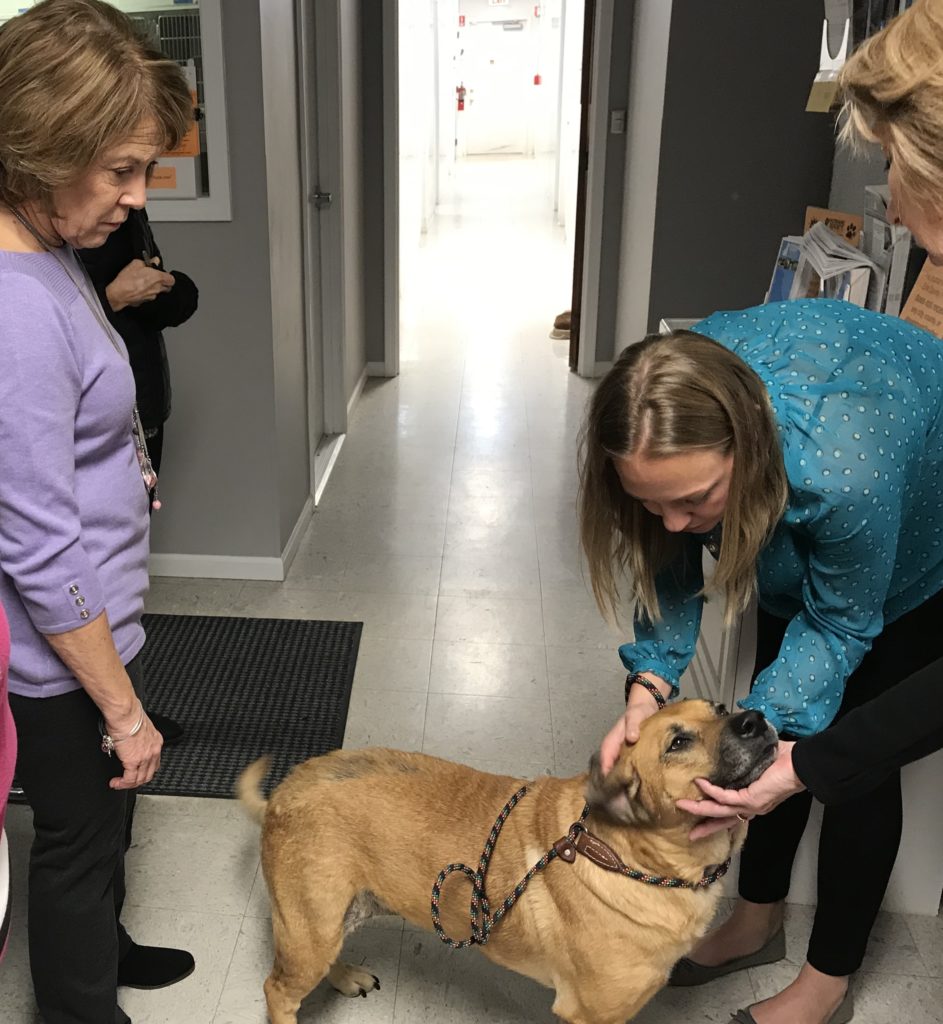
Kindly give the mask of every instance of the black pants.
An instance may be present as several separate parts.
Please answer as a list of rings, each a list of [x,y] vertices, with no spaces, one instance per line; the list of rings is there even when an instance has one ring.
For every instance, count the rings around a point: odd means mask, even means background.
[[[126,826],[134,804],[133,792],[109,789],[109,779],[123,774],[119,758],[106,756],[100,749],[99,709],[82,689],[60,696],[41,699],[11,695],[10,702],[18,732],[17,775],[33,810],[35,837],[30,856],[28,914],[29,949],[35,996],[44,1024],[108,1024],[129,1019],[117,1008],[117,962],[128,950],[132,942],[118,920],[125,896],[124,861]],[[139,656],[126,666],[139,697],[144,695]]]
[[[899,769],[866,796],[824,809],[819,847],[817,904],[807,957],[812,966],[830,976],[846,976],[859,968],[897,856],[902,826],[902,801]],[[942,592],[886,627],[849,680],[837,719],[940,657],[943,598]],[[809,793],[800,793],[783,802],[772,813],[752,820],[741,858],[739,894],[753,903],[770,903],[784,899],[788,893],[793,860],[808,820],[812,799]],[[787,622],[760,611],[755,676],[778,657]]]

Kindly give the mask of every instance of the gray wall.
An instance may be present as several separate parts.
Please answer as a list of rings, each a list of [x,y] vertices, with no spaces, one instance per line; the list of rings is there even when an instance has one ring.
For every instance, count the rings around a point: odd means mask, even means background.
[[[836,210],[863,215],[864,207],[864,187],[871,185],[887,184],[886,158],[878,145],[873,143],[858,154],[841,144],[836,147],[829,207]]]
[[[159,224],[154,227],[168,267],[188,271],[200,289],[200,310],[188,324],[167,334],[174,391],[174,410],[166,428],[162,490],[165,507],[153,518],[152,549],[159,553],[201,553],[242,556],[279,554],[278,520],[273,513],[272,495],[277,493],[277,464],[272,457],[275,441],[269,246],[267,217],[259,11],[254,4],[244,4],[237,17],[223,15],[223,36],[233,213],[232,222]]]
[[[263,109],[263,72],[259,6],[248,3],[223,10],[223,37],[232,193],[232,221],[217,223],[157,223],[154,229],[168,265],[189,272],[200,289],[200,310],[188,324],[166,334],[174,389],[174,408],[166,429],[161,489],[164,507],[153,519],[152,550],[159,554],[277,557],[309,491],[303,406],[303,377],[296,314],[280,310],[273,324],[271,243]],[[277,215],[272,224],[275,241],[275,270],[279,278],[298,250],[293,230]],[[280,2],[262,0],[278,20],[270,27],[275,36],[287,30]],[[295,278],[281,287],[279,297],[298,291]],[[287,129],[282,120],[273,128],[277,137]],[[282,189],[287,183],[273,177],[273,188]],[[286,202],[283,213],[296,217]]]
[[[698,316],[718,309],[743,307],[763,301],[781,236],[802,231],[805,206],[828,204],[834,143],[833,118],[804,111],[818,63],[823,16],[822,0],[727,0],[723,3],[705,3],[701,0],[673,0],[662,132],[648,328],[653,330],[661,316]]]

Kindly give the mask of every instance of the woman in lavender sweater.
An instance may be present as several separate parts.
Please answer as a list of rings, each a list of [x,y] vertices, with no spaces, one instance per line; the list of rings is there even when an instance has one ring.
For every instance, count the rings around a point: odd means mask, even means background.
[[[159,154],[176,145],[193,117],[189,91],[178,66],[137,39],[129,19],[99,0],[46,0],[0,28],[0,597],[10,624],[9,698],[19,738],[17,773],[33,809],[36,835],[29,868],[29,950],[36,999],[45,1024],[110,1024],[129,1020],[117,1005],[117,984],[153,988],[172,983],[194,970],[189,952],[135,945],[117,920],[124,896],[124,831],[135,788],[147,782],[159,767],[161,739],[144,711],[139,653],[145,640],[140,618],[147,586],[148,504],[152,498],[146,456],[134,433],[134,383],[125,348],[109,326],[73,249],[101,245],[134,208],[144,207],[146,180]]]

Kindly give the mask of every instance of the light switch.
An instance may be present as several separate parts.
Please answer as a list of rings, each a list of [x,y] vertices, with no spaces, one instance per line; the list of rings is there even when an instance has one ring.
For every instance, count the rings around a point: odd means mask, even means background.
[[[610,133],[616,135],[625,134],[626,130],[627,114],[627,110],[612,110],[610,113]]]

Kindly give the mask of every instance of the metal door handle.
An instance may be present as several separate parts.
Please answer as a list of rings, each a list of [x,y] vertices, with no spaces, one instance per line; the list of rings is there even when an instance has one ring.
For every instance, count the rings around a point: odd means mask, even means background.
[[[314,191],[308,199],[314,204],[317,209],[321,210],[329,208],[332,204],[333,200],[333,192]]]

